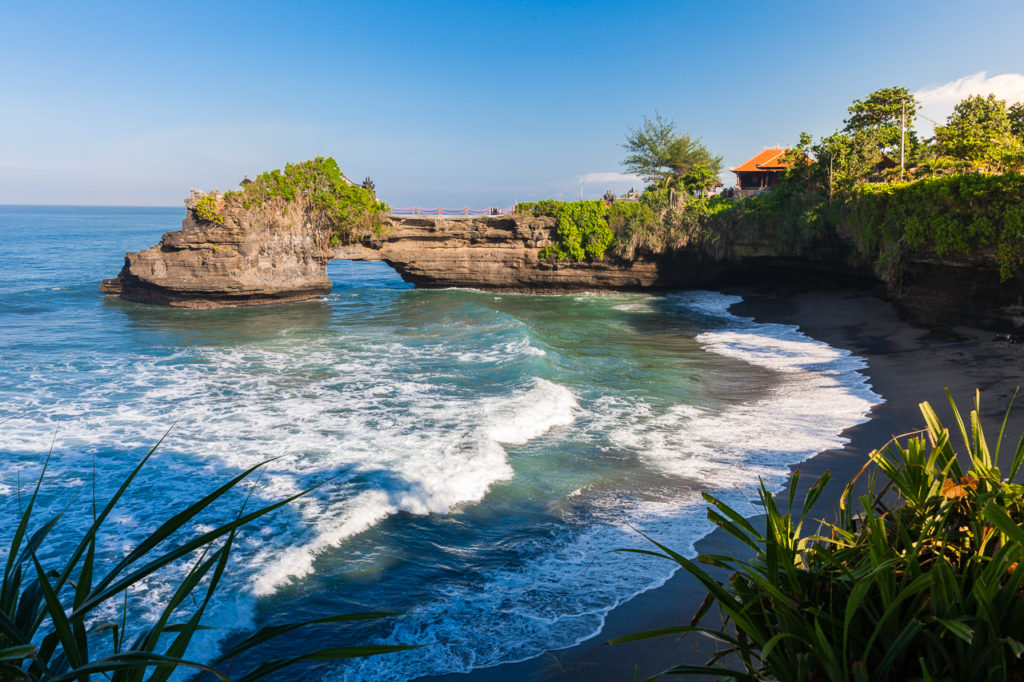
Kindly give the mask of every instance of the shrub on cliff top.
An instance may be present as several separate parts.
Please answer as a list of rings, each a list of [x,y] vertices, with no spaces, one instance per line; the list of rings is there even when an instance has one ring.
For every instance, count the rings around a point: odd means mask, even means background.
[[[372,188],[358,187],[347,180],[333,158],[316,157],[312,160],[287,164],[283,170],[274,170],[261,173],[239,193],[231,193],[232,201],[239,195],[245,208],[262,207],[268,202],[278,199],[289,203],[302,200],[308,219],[315,228],[330,235],[330,243],[354,241],[374,234],[380,235],[385,225],[384,221],[390,210],[386,203],[377,200]]]
[[[724,645],[706,665],[678,665],[663,674],[728,675],[730,679],[795,681],[1024,680],[1024,487],[1013,482],[1024,463],[1024,438],[1015,446],[1005,478],[998,466],[1006,418],[991,449],[980,422],[980,398],[977,393],[967,426],[953,400],[949,399],[965,452],[959,459],[948,432],[928,403],[920,404],[927,429],[893,440],[884,450],[871,452],[869,463],[877,466],[856,509],[850,503],[852,486],[868,465],[845,488],[835,524],[822,522],[818,535],[805,535],[804,523],[829,480],[827,472],[809,490],[801,506],[794,507],[799,474],[791,479],[784,510],[762,483],[759,499],[764,515],[763,527],[707,493],[709,520],[750,548],[752,558],[702,555],[694,562],[655,542],[659,550],[617,550],[664,557],[676,562],[703,584],[710,594],[690,624],[620,638],[612,643],[669,635],[700,633]],[[725,628],[698,626],[710,606],[719,607]],[[728,581],[717,580],[698,565],[698,561],[729,571]],[[878,471],[885,475],[885,486],[875,485]]]
[[[887,257],[896,249],[903,248],[931,251],[941,256],[974,256],[995,255],[1003,281],[1012,277],[1024,260],[1024,174],[1010,172],[1000,175],[967,174],[922,179],[912,183],[894,184],[863,184],[830,208],[829,218],[838,225],[843,226],[854,236],[862,254],[884,272]]]
[[[614,234],[608,223],[608,208],[604,201],[588,201],[568,202],[553,200],[543,200],[535,202],[517,203],[516,212],[539,216],[547,216],[556,218],[557,222],[556,230],[558,241],[543,248],[538,256],[543,260],[552,257],[558,260],[569,260],[578,261],[586,258],[600,260],[614,240]]]
[[[535,202],[522,202],[516,205],[516,213],[538,216],[548,216],[556,219],[558,241],[542,249],[539,255],[542,260],[552,257],[561,260],[603,259],[610,247],[616,256],[631,261],[641,253],[656,254],[694,242],[709,243],[717,238],[703,219],[708,211],[708,199],[686,197],[672,208],[668,206],[669,190],[646,190],[640,202],[618,201],[609,205],[600,200],[567,202],[548,199]]]
[[[223,216],[219,213],[216,199],[212,194],[208,194],[197,201],[195,208],[195,213],[198,218],[203,221],[215,223],[221,225],[225,224]]]

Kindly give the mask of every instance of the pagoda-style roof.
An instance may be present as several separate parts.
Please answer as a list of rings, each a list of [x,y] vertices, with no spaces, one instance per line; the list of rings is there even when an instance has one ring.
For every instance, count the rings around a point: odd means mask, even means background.
[[[783,160],[783,156],[790,148],[774,147],[772,148],[766,148],[750,159],[738,166],[729,169],[733,172],[781,171],[788,168],[791,164]]]

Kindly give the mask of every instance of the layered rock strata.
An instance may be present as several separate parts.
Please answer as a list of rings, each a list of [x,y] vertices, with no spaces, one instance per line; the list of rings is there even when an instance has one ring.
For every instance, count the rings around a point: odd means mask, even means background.
[[[323,296],[332,288],[324,268],[331,259],[382,260],[391,265],[405,280],[423,287],[464,287],[501,291],[544,292],[716,288],[739,285],[780,292],[849,286],[871,289],[889,297],[910,321],[943,328],[963,324],[1003,331],[1024,330],[1024,278],[1001,281],[994,256],[974,259],[938,258],[921,252],[908,258],[899,281],[883,283],[866,264],[856,262],[856,250],[837,236],[836,242],[802,256],[780,253],[770,244],[736,243],[727,257],[713,256],[695,247],[627,262],[610,257],[598,262],[557,262],[540,259],[540,251],[557,237],[554,219],[521,215],[456,218],[425,217],[391,218],[379,236],[349,245],[330,245],[330,236],[312,227],[301,203],[280,203],[250,211],[236,202],[227,207],[220,196],[214,194],[223,224],[199,219],[195,206],[206,194],[194,191],[186,202],[188,213],[180,231],[165,233],[159,245],[125,256],[125,264],[117,278],[103,281],[101,288],[106,294],[134,301],[183,307],[209,308],[295,301]]]
[[[334,257],[328,245],[328,235],[321,234],[309,224],[299,203],[283,204],[271,209],[251,211],[239,206],[226,210],[221,196],[215,194],[223,223],[201,220],[195,212],[196,203],[207,194],[195,190],[185,202],[188,212],[180,230],[164,234],[159,244],[139,252],[126,254],[124,266],[116,278],[102,281],[101,290],[108,294],[134,301],[180,307],[205,308],[272,303],[308,299],[329,293],[331,286],[324,267]]]
[[[116,278],[102,281],[102,292],[134,301],[182,307],[205,308],[263,304],[307,299],[325,295],[332,288],[324,268],[332,258],[387,261],[405,280],[425,287],[466,287],[502,291],[637,290],[671,285],[659,263],[653,260],[562,263],[542,261],[538,254],[555,238],[555,222],[552,218],[517,215],[460,219],[433,217],[391,218],[379,236],[346,246],[330,246],[328,234],[319,233],[308,221],[301,206],[287,203],[252,211],[237,205],[225,206],[221,197],[215,194],[223,224],[199,219],[195,204],[207,194],[194,191],[186,202],[188,212],[180,231],[165,233],[158,245],[139,252],[126,254],[124,267]]]
[[[539,259],[540,251],[555,239],[555,222],[552,218],[523,215],[510,215],[460,219],[427,217],[393,218],[383,237],[362,243],[336,247],[333,255],[342,260],[385,260],[407,281],[422,287],[465,287],[501,291],[551,292],[584,290],[636,290],[654,288],[667,284],[659,262],[651,260],[623,261],[607,258],[603,261],[573,263]]]

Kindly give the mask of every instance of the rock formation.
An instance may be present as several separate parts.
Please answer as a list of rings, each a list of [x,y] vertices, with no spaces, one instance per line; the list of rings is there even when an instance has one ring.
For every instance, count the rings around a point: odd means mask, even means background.
[[[329,293],[331,285],[324,268],[333,256],[325,236],[313,230],[298,204],[280,204],[271,209],[251,211],[239,206],[224,210],[223,196],[194,191],[185,202],[188,212],[180,230],[164,234],[160,244],[139,252],[126,254],[124,266],[117,278],[104,280],[100,287],[105,293],[134,301],[182,307],[203,308],[270,303],[308,299]],[[196,204],[206,196],[213,196],[218,203],[223,223],[201,220],[196,213]]]
[[[331,245],[330,234],[314,229],[300,203],[269,203],[265,208],[248,210],[238,201],[224,203],[223,195],[213,195],[219,213],[216,221],[200,219],[195,207],[208,194],[194,191],[186,202],[188,212],[180,231],[165,233],[159,245],[125,256],[125,265],[117,278],[102,281],[102,291],[132,301],[183,307],[208,308],[296,301],[326,295],[332,287],[324,268],[331,259],[385,260],[407,281],[423,287],[467,287],[485,290],[543,292],[713,288],[740,284],[780,292],[846,285],[871,288],[890,297],[908,320],[932,326],[967,324],[1008,332],[1024,328],[1024,281],[1019,277],[1002,283],[994,257],[972,259],[938,258],[922,252],[909,258],[900,281],[883,283],[868,266],[853,259],[854,248],[840,243],[801,256],[779,253],[769,244],[735,243],[727,258],[714,257],[694,247],[628,262],[609,257],[597,262],[560,262],[539,259],[540,251],[557,237],[554,218],[517,215],[457,218],[425,217],[391,218],[378,235],[353,244]]]
[[[541,262],[539,252],[555,238],[555,222],[552,218],[520,215],[475,217],[466,219],[433,217],[391,218],[379,236],[350,245],[330,246],[329,235],[320,233],[310,225],[299,205],[281,203],[253,211],[236,204],[225,205],[222,195],[214,195],[223,223],[202,220],[196,213],[197,202],[209,195],[194,190],[185,203],[189,211],[180,231],[166,233],[158,245],[139,252],[126,254],[124,267],[116,278],[102,281],[101,291],[133,301],[182,307],[205,308],[272,303],[312,298],[329,293],[331,285],[324,268],[332,258],[387,261],[405,280],[426,287],[465,287],[507,291],[634,290],[671,285],[657,262],[651,260],[587,263]]]
[[[487,290],[545,292],[584,290],[635,290],[653,288],[666,285],[657,261],[649,260],[628,262],[607,258],[603,261],[590,263],[543,261],[539,258],[540,251],[555,239],[555,222],[553,218],[524,215],[509,215],[472,218],[437,218],[433,217],[393,218],[389,227],[381,238],[359,244],[335,247],[335,258],[354,260],[384,260],[406,280],[422,287],[467,287]]]

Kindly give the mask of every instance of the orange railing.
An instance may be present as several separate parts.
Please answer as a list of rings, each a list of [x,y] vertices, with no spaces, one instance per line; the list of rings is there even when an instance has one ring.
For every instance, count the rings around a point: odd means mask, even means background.
[[[474,216],[497,215],[505,215],[514,213],[514,206],[502,209],[501,208],[471,209],[467,207],[452,209],[442,207],[430,208],[424,208],[416,206],[405,208],[391,208],[391,215],[447,216]]]

